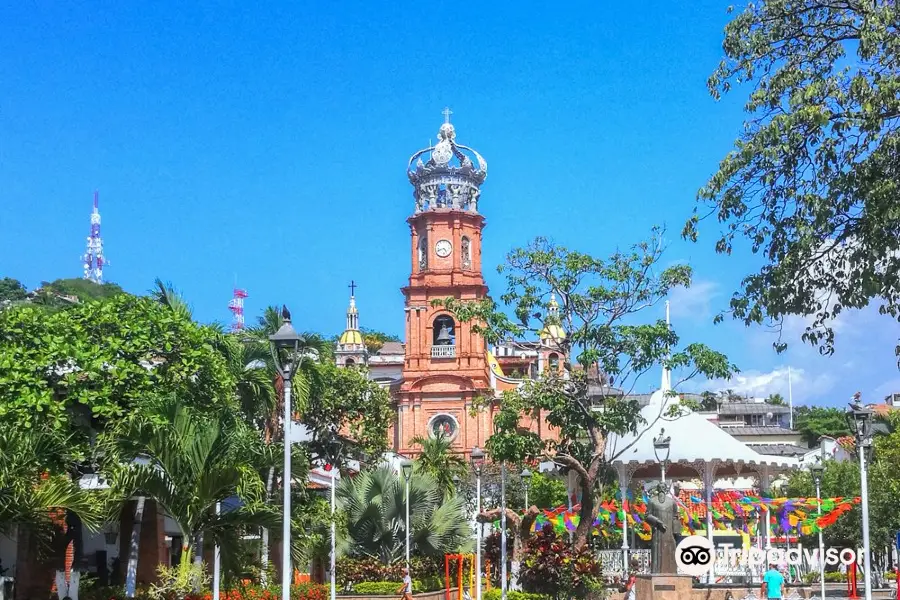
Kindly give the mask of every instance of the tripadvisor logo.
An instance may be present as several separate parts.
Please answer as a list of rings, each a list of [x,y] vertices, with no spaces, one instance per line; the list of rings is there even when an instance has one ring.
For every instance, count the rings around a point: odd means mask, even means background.
[[[809,564],[817,564],[821,553],[818,549],[809,550],[800,545],[786,551],[782,549],[772,548],[765,550],[754,548],[746,550],[728,544],[720,547],[720,562],[723,558],[728,566],[802,565],[804,560]],[[700,576],[710,572],[716,559],[716,550],[713,545],[706,537],[693,535],[683,538],[676,547],[676,563],[680,571],[690,576]],[[856,563],[863,556],[862,552],[847,548],[842,549],[828,548],[824,554],[825,565],[834,566],[839,564],[850,565]]]

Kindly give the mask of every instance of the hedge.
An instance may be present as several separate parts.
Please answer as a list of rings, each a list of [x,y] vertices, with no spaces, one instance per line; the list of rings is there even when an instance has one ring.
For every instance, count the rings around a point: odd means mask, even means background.
[[[549,600],[551,597],[540,594],[524,592],[513,590],[507,590],[507,600]],[[483,600],[501,600],[502,597],[501,590],[493,587],[491,590],[482,592],[482,596]]]

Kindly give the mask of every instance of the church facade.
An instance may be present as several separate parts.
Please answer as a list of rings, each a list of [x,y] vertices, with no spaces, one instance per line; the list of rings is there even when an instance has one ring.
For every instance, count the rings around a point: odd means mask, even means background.
[[[446,298],[474,301],[488,297],[488,289],[482,274],[482,245],[485,219],[479,210],[481,189],[487,175],[487,162],[477,151],[457,141],[455,128],[445,110],[445,122],[440,126],[437,144],[413,154],[406,169],[415,201],[413,213],[407,220],[410,233],[410,276],[402,288],[405,342],[386,342],[378,351],[370,352],[359,329],[359,314],[352,288],[346,328],[336,345],[335,360],[342,367],[366,366],[370,377],[390,390],[397,413],[389,434],[396,454],[414,455],[421,449],[411,442],[412,438],[443,435],[450,439],[454,450],[467,455],[476,446],[483,447],[492,430],[493,414],[502,391],[515,388],[545,368],[556,368],[563,363],[554,340],[566,334],[557,326],[547,327],[538,341],[510,343],[490,349],[482,336],[433,301]],[[541,415],[522,424],[546,438],[554,435]]]

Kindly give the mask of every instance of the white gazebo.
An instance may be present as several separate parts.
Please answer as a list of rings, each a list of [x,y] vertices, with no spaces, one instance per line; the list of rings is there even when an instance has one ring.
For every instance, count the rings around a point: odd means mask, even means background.
[[[639,427],[636,435],[610,436],[606,450],[607,460],[616,470],[621,491],[627,490],[632,480],[663,480],[663,472],[658,450],[654,445],[654,439],[669,438],[665,479],[701,479],[705,492],[707,537],[712,543],[712,499],[715,480],[725,478],[733,478],[755,474],[759,479],[761,489],[768,489],[773,475],[799,467],[795,458],[763,455],[736,439],[703,416],[681,406],[679,397],[671,390],[671,376],[668,369],[664,369],[661,388],[652,395],[649,404],[640,411],[645,423]],[[622,550],[623,568],[627,569],[629,549],[627,519],[622,528]],[[766,513],[766,548],[772,543],[769,519]],[[677,410],[677,417],[669,414]]]

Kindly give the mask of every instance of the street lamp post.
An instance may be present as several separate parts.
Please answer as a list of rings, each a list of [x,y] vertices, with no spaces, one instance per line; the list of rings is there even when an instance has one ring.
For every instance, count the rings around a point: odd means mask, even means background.
[[[331,505],[330,542],[331,546],[330,553],[330,600],[336,600],[336,523],[335,519],[336,503],[336,479],[340,466],[341,445],[337,437],[336,427],[332,432],[331,446],[328,459],[330,464],[331,485],[330,496]]]
[[[291,524],[291,435],[292,421],[291,398],[291,381],[301,360],[300,346],[304,339],[296,332],[291,323],[291,316],[286,306],[282,307],[283,323],[276,333],[269,337],[271,351],[276,369],[283,381],[284,405],[283,421],[284,443],[283,520],[282,551],[282,600],[290,600],[291,562],[290,556]]]
[[[531,471],[526,468],[520,473],[520,477],[523,485],[524,490],[525,502],[525,510],[527,511],[529,507],[528,496],[529,488],[532,476]]]
[[[666,483],[666,469],[669,462],[671,447],[671,436],[664,437],[665,428],[661,428],[658,436],[653,441],[654,453],[661,468],[661,479],[662,483]]]
[[[476,578],[476,600],[482,600],[482,558],[481,554],[482,548],[482,524],[478,520],[481,510],[481,478],[482,470],[485,458],[484,452],[478,447],[474,447],[471,452],[470,456],[471,464],[476,477]]]
[[[871,446],[871,435],[872,411],[863,407],[860,403],[860,394],[856,393],[854,397],[854,402],[847,414],[847,420],[856,435],[860,465],[861,481],[862,515],[864,562],[865,600],[872,600],[872,587],[870,555],[869,512],[866,457],[866,452]]]
[[[810,466],[810,470],[814,479],[816,488],[817,507],[817,515],[821,518],[821,496],[820,485],[824,466],[820,456],[817,461]],[[824,547],[822,531],[820,527],[818,532],[819,554],[820,593],[822,600],[826,599],[825,592],[824,565]]]
[[[409,504],[410,480],[412,472],[412,462],[408,459],[403,457],[400,462],[401,469],[405,480],[405,542],[406,546],[405,550],[406,568],[408,570],[410,566],[410,509]]]
[[[507,600],[507,544],[506,491],[506,465],[504,461],[501,464],[501,557],[501,596],[502,600]]]

